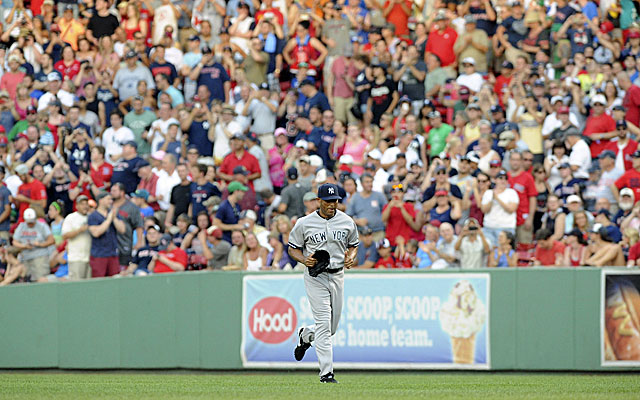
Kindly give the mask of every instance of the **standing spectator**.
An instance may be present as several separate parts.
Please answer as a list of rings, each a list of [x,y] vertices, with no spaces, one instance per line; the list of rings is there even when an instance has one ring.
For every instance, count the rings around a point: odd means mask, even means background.
[[[262,148],[267,151],[275,146],[275,140],[273,135],[276,125],[276,113],[278,105],[277,94],[269,92],[269,84],[263,81],[259,87],[258,91],[252,91],[242,111],[242,115],[250,117],[252,120],[250,131],[256,134],[260,140]]]
[[[508,174],[509,185],[518,193],[519,200],[516,215],[516,236],[518,243],[531,243],[533,240],[533,221],[535,216],[537,191],[535,187],[535,183],[533,178],[529,172],[523,170],[522,159],[522,154],[514,152],[510,154],[510,162],[511,170]]]
[[[229,183],[227,188],[229,195],[220,205],[213,220],[215,226],[222,230],[221,238],[231,244],[231,235],[233,230],[243,230],[244,226],[239,224],[241,209],[239,205],[240,202],[249,188],[236,181]]]
[[[76,199],[75,203],[77,211],[66,216],[62,225],[62,238],[68,242],[66,247],[69,273],[68,280],[91,279],[90,257],[90,253],[92,241],[88,223],[88,213],[89,209],[88,202],[89,198],[84,195],[79,195]]]
[[[622,104],[626,110],[625,119],[636,126],[640,126],[640,87],[633,83],[629,77],[628,72],[624,71],[617,74],[617,81],[621,89],[625,91],[625,95]]]
[[[122,183],[126,193],[131,193],[135,191],[140,181],[138,174],[139,165],[145,161],[137,155],[137,143],[132,140],[128,140],[122,147],[122,153],[113,167],[113,174],[111,178],[111,184]]]
[[[123,222],[124,230],[118,230],[117,239],[117,244],[119,264],[124,268],[128,267],[131,260],[133,250],[142,248],[145,244],[145,240],[143,230],[143,222],[140,209],[127,199],[125,189],[125,185],[121,183],[114,183],[111,188],[111,196],[114,209],[117,209],[117,219]],[[134,249],[133,243],[134,233],[135,231],[137,242]]]
[[[639,145],[638,142],[629,137],[628,125],[625,120],[618,120],[616,123],[616,129],[617,137],[611,140],[605,150],[609,150],[613,153],[615,161],[615,168],[624,171],[632,168],[632,164],[631,155],[637,150]]]
[[[599,94],[594,96],[591,100],[592,113],[587,120],[584,128],[583,135],[590,138],[592,142],[590,147],[592,158],[597,158],[602,151],[609,145],[610,139],[616,136],[616,124],[612,117],[605,112],[607,103],[605,96]]]
[[[235,119],[236,113],[231,105],[223,105],[220,116],[216,115],[209,123],[213,122],[214,128],[213,132],[209,129],[208,141],[213,142],[213,153],[215,164],[220,164],[231,151],[230,144],[231,139],[237,135],[242,135],[242,127]],[[204,151],[208,150],[208,146],[206,144]]]
[[[457,85],[468,87],[472,94],[479,92],[484,82],[484,79],[482,75],[476,71],[475,60],[473,57],[467,57],[461,60],[461,64],[463,72],[461,72],[456,80]]]
[[[248,152],[256,158],[260,167],[261,174],[259,178],[253,181],[256,194],[266,190],[273,191],[273,185],[270,178],[268,161],[265,152],[261,146],[260,140],[255,133],[250,133],[247,137],[246,143],[248,150]]]
[[[188,135],[189,144],[195,146],[199,151],[201,156],[210,158],[213,154],[214,143],[209,137],[212,132],[217,126],[213,121],[215,117],[208,105],[197,97],[194,100],[194,106],[189,114],[185,118],[181,118],[180,122],[183,135]],[[226,143],[229,138],[224,137]],[[218,158],[222,160],[223,156]],[[218,140],[214,141],[218,144]],[[228,148],[228,143],[226,147]]]
[[[161,161],[161,168],[155,172],[159,179],[156,185],[156,200],[161,211],[167,211],[171,201],[171,194],[172,190],[175,186],[180,184],[181,179],[176,169],[176,157],[171,154],[165,154]]]
[[[329,153],[331,145],[335,138],[335,133],[333,132],[333,128],[335,120],[333,111],[329,109],[322,112],[322,125],[313,129],[307,140],[312,145],[311,148],[317,156],[321,157],[326,167],[332,168],[334,164],[334,160],[332,160]]]
[[[105,161],[105,148],[102,146],[95,146],[91,149],[90,176],[95,188],[99,188],[101,189],[110,187],[111,181],[113,174],[113,166],[109,163]]]
[[[395,27],[395,33],[397,37],[402,37],[409,35],[408,24],[409,18],[412,14],[413,1],[408,0],[386,0],[383,6],[383,14],[387,22],[391,24]]]
[[[632,158],[633,168],[628,170],[619,178],[615,182],[611,187],[611,191],[613,192],[615,198],[620,202],[620,190],[624,188],[629,188],[633,190],[635,199],[640,199],[640,149],[632,154]]]
[[[120,101],[124,101],[138,94],[137,87],[139,81],[143,80],[146,82],[148,89],[152,90],[155,89],[155,82],[149,69],[137,59],[137,53],[130,49],[125,55],[125,65],[118,69],[113,79],[113,88],[117,90]],[[106,0],[98,0],[102,2]]]
[[[134,95],[131,102],[132,107],[132,111],[127,113],[124,118],[124,126],[130,129],[134,135],[134,139],[138,145],[138,153],[141,155],[148,155],[151,151],[151,147],[147,139],[149,135],[149,127],[157,118],[154,112],[143,107],[144,103],[144,97],[140,95]]]
[[[278,212],[284,214],[291,219],[295,217],[300,217],[304,215],[305,206],[304,208],[303,198],[305,194],[310,188],[298,181],[299,174],[297,169],[294,167],[290,167],[287,172],[287,186],[282,190],[280,202],[278,206]]]
[[[31,208],[27,208],[22,216],[23,222],[19,224],[13,236],[13,245],[17,248],[22,250],[20,256],[32,281],[36,281],[50,273],[49,260],[49,247],[55,243],[55,240],[48,225],[44,222],[38,221],[35,210]]]
[[[171,189],[170,202],[165,221],[165,226],[169,227],[173,226],[180,215],[187,215],[191,204],[191,182],[189,179],[189,169],[185,164],[181,164],[176,167],[176,171],[180,180],[180,182]]]
[[[206,176],[208,168],[203,164],[197,164],[192,168],[191,172],[193,179],[190,185],[190,199],[189,214],[193,219],[195,224],[197,221],[197,216],[202,212],[207,210],[203,203],[209,198],[213,196],[221,196],[221,193],[217,186],[207,180]],[[177,211],[177,207],[175,207],[176,211],[175,215],[180,215]]]
[[[513,189],[508,187],[508,178],[507,173],[501,170],[497,175],[495,179],[495,187],[486,191],[483,196],[482,201],[482,210],[484,214],[484,231],[485,235],[492,245],[497,246],[500,232],[508,232],[515,236],[516,230],[516,213],[519,203],[519,197],[517,192]]]
[[[7,241],[9,241],[10,237],[11,207],[11,193],[8,188],[4,180],[6,176],[6,172],[5,167],[0,165],[0,239]]]
[[[459,65],[458,69],[460,73],[464,73],[463,60],[471,57],[474,61],[475,69],[481,73],[487,73],[489,70],[487,63],[487,53],[489,48],[490,42],[486,32],[478,28],[474,15],[469,14],[464,16],[465,25],[465,29],[463,33],[457,37],[454,48]]]
[[[573,129],[566,133],[565,143],[567,148],[571,149],[571,153],[569,158],[569,162],[575,178],[587,180],[589,176],[588,170],[591,166],[592,159],[589,147],[583,139],[581,134],[577,130]]]
[[[245,150],[245,136],[241,134],[237,134],[231,137],[230,146],[231,144],[231,152],[223,160],[217,175],[229,183],[233,180],[233,172],[236,167],[241,166],[245,168],[249,173],[247,177],[249,181],[249,186],[253,189],[253,181],[261,177],[261,170],[258,160],[251,154]]]
[[[134,141],[135,137],[132,131],[127,127],[122,125],[123,117],[119,111],[115,110],[110,115],[111,126],[105,130],[102,136],[102,143],[105,149],[105,157],[107,161],[114,163],[120,160],[123,156],[123,150],[124,144],[130,141]],[[137,150],[137,141],[135,145]]]
[[[454,51],[454,46],[458,36],[456,30],[449,25],[449,21],[444,10],[438,10],[438,11],[435,17],[433,27],[428,37],[425,50],[427,54],[433,54],[437,56],[440,61],[442,67],[448,67],[456,62],[456,55]]]
[[[205,85],[211,94],[211,100],[219,100],[228,104],[228,96],[231,86],[230,78],[224,67],[214,59],[214,55],[212,51],[209,47],[204,47],[202,61],[193,68],[189,76],[190,79],[196,81],[198,86]]]
[[[327,94],[329,102],[335,114],[336,119],[346,123],[355,123],[356,119],[350,110],[354,103],[354,95],[355,93],[353,88],[358,75],[358,71],[353,56],[353,47],[348,46],[341,55],[337,56],[333,62],[328,80],[324,81],[327,83]]]
[[[370,95],[367,101],[365,120],[375,125],[379,125],[382,115],[392,113],[398,103],[399,97],[395,84],[392,79],[387,78],[387,67],[382,64],[376,64],[372,66],[373,76],[373,80],[371,83]]]
[[[453,225],[447,222],[443,222],[439,228],[440,238],[437,243],[433,251],[434,251],[438,258],[431,266],[432,269],[443,269],[457,266],[457,258],[455,246],[457,239]]]
[[[377,242],[384,238],[385,225],[382,219],[382,214],[384,207],[387,203],[386,197],[380,192],[373,191],[373,178],[370,174],[366,173],[359,178],[362,186],[362,190],[354,195],[349,202],[346,213],[353,218],[356,224],[360,227],[366,227],[367,230],[371,230],[373,239]]]
[[[491,245],[485,237],[477,221],[473,218],[469,218],[465,223],[456,243],[455,248],[459,253],[460,266],[464,269],[476,269],[481,268],[486,265],[486,259],[491,249]]]
[[[528,57],[522,49],[521,51],[521,42],[527,37],[528,29],[524,22],[524,11],[520,1],[514,1],[511,5],[510,15],[506,18],[498,28],[495,37],[497,40],[505,50],[505,58],[510,62],[515,63],[519,56],[524,56],[527,61]]]
[[[432,157],[436,156],[443,152],[447,143],[447,140],[453,129],[450,125],[443,122],[440,112],[436,111],[432,111],[428,113],[430,130],[426,133],[428,134],[427,142],[429,150],[429,156]]]
[[[24,213],[26,209],[32,207],[33,205],[38,206],[44,209],[47,203],[47,192],[45,186],[31,175],[28,166],[24,164],[21,164],[15,167],[15,173],[20,179],[22,183],[18,188],[18,193],[12,198],[18,209],[18,222],[22,222]]]
[[[331,109],[327,96],[322,92],[317,89],[313,80],[307,78],[300,82],[299,88],[300,92],[304,97],[304,101],[302,107],[302,113],[304,116],[311,117],[311,108],[318,108],[322,112]]]
[[[91,245],[90,260],[91,274],[93,278],[117,275],[120,271],[120,265],[118,255],[118,244],[117,233],[123,234],[126,230],[124,222],[117,217],[119,211],[117,207],[113,207],[113,200],[110,194],[106,192],[101,192],[97,197],[97,208],[88,218],[89,231],[92,237]]]
[[[386,225],[386,237],[390,242],[392,246],[396,246],[398,238],[403,238],[405,243],[414,236],[416,232],[419,232],[421,226],[420,221],[416,218],[417,214],[412,203],[403,201],[404,193],[402,184],[392,185],[391,192],[391,201],[383,206],[382,220]]]
[[[95,5],[96,13],[91,17],[87,26],[87,32],[86,30],[87,37],[95,46],[99,46],[99,40],[105,36],[112,36],[120,24],[117,18],[109,11],[109,4],[107,0],[96,0]]]
[[[402,86],[401,93],[410,99],[414,112],[418,111],[423,105],[425,96],[424,83],[426,77],[427,67],[424,61],[419,58],[419,54],[415,45],[409,45],[402,56],[399,67],[394,73],[394,81],[398,81]]]
[[[298,73],[299,64],[306,63],[309,69],[309,75],[315,76],[319,67],[323,64],[328,53],[327,48],[317,39],[309,34],[309,29],[311,25],[310,20],[301,20],[296,26],[295,36],[288,41],[283,51],[283,58],[290,67],[291,73]]]

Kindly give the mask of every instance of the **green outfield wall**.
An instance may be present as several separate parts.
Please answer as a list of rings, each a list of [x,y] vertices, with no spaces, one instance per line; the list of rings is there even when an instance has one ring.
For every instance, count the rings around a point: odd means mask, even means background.
[[[99,279],[89,281],[19,285],[0,288],[0,335],[4,343],[0,352],[0,368],[127,369],[145,368],[241,369],[240,349],[241,339],[242,272],[187,272],[143,277]],[[589,268],[571,269],[547,269],[528,268],[478,271],[491,274],[490,307],[490,345],[492,370],[601,370],[600,355],[601,270]],[[430,274],[429,271],[389,272],[388,273]]]

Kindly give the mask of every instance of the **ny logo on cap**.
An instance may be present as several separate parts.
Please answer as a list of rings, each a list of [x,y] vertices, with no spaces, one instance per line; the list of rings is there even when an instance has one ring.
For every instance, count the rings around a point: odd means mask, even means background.
[[[331,186],[328,190],[329,194],[334,194],[334,190]]]

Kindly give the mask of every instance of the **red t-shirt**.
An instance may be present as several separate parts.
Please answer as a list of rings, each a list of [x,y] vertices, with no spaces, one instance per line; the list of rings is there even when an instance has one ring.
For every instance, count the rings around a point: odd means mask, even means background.
[[[453,48],[458,36],[457,32],[452,27],[448,27],[442,32],[436,29],[431,30],[427,40],[425,52],[436,54],[440,59],[442,68],[450,65],[456,61],[456,57]]]
[[[408,20],[410,15],[405,12],[400,4],[394,1],[394,5],[389,13],[386,18],[387,21],[395,26],[395,36],[398,37],[409,34],[408,24]],[[413,5],[410,0],[404,0],[405,7],[411,11]],[[391,3],[389,0],[384,3],[383,9],[386,9]]]
[[[279,9],[275,8],[271,8],[267,9],[261,10],[255,13],[255,22],[257,23],[261,20],[265,13],[269,12],[273,13],[276,18],[280,26],[284,25],[284,18],[282,14]]]
[[[79,195],[84,195],[91,199],[93,198],[93,195],[90,189],[90,185],[89,183],[85,183],[82,187]],[[76,188],[78,185],[78,181],[71,182],[70,189],[70,190]],[[76,211],[76,202],[74,199],[74,202],[73,211]]]
[[[220,167],[220,172],[225,173],[223,174],[233,175],[233,171],[235,167],[239,166],[243,166],[249,171],[249,175],[256,173],[261,171],[258,160],[252,155],[245,150],[242,157],[238,158],[234,151],[226,156],[225,157]],[[248,183],[252,189],[254,188],[252,180]]]
[[[623,105],[626,109],[625,119],[630,122],[637,126],[640,124],[640,89],[637,85],[633,84],[626,93],[623,101]]]
[[[156,174],[152,174],[152,177],[148,180],[143,180],[141,179],[137,189],[142,189],[147,190],[150,196],[156,196],[156,189],[159,178]],[[159,204],[156,201],[148,204],[153,208],[154,212],[160,210]]]
[[[634,192],[635,198],[640,200],[640,172],[634,169],[628,169],[615,183],[616,187],[620,190],[626,187],[631,188]]]
[[[395,268],[396,264],[396,260],[394,256],[390,255],[389,257],[385,258],[379,258],[375,265],[374,264],[374,268],[384,268],[388,269]]]
[[[504,106],[502,98],[503,98],[503,94],[502,90],[505,88],[508,88],[510,83],[512,79],[512,77],[506,77],[502,75],[499,75],[496,79],[494,86],[494,91],[498,97],[500,105]]]
[[[542,266],[555,266],[556,258],[556,254],[564,254],[565,245],[561,242],[555,241],[553,245],[550,249],[545,249],[540,246],[536,246],[534,258],[540,262]]]
[[[590,136],[595,133],[602,133],[611,132],[616,130],[616,124],[612,117],[605,113],[604,113],[599,116],[592,115],[587,119],[583,135]],[[596,158],[610,144],[610,140],[593,140],[590,146],[592,158]]]
[[[95,185],[100,188],[104,187],[106,183],[110,182],[113,174],[113,167],[111,164],[104,162],[104,163],[97,168],[97,169],[92,166],[90,175]]]
[[[47,194],[46,187],[39,181],[34,178],[31,182],[20,185],[18,190],[18,194],[23,195],[33,200],[47,200]],[[18,222],[23,222],[23,213],[31,205],[27,202],[21,202],[19,208],[19,217]]]
[[[630,247],[629,251],[628,260],[632,260],[635,261],[639,259],[640,257],[640,242],[637,242],[637,243]]]
[[[72,81],[80,71],[80,63],[78,60],[74,60],[70,66],[65,66],[63,59],[54,64],[54,69],[61,74],[63,79],[66,77]]]
[[[414,231],[407,223],[402,216],[402,212],[398,207],[393,207],[390,212],[389,219],[387,220],[386,237],[388,239],[392,246],[396,246],[396,242],[395,238],[398,236],[402,236],[405,240],[405,242],[409,240]],[[405,210],[414,218],[417,215],[412,203],[404,203]],[[388,204],[383,207],[383,213],[389,205]]]
[[[178,262],[186,268],[188,260],[187,253],[182,249],[177,246],[174,250],[170,251],[163,250],[158,252],[158,255],[163,255],[172,261]],[[172,269],[157,259],[154,271],[154,273],[172,273],[177,271]]]
[[[517,226],[523,225],[529,213],[529,209],[530,205],[529,200],[530,197],[536,197],[538,194],[533,177],[529,172],[523,171],[517,176],[513,176],[512,173],[508,173],[508,179],[510,187],[514,189],[518,193],[519,203],[517,210]]]
[[[638,143],[630,138],[627,142],[626,146],[621,149],[618,146],[618,141],[610,141],[605,150],[610,150],[614,152],[617,158],[619,151],[622,151],[625,170],[629,170],[633,168],[632,165],[632,161],[631,154],[633,154],[638,147]]]

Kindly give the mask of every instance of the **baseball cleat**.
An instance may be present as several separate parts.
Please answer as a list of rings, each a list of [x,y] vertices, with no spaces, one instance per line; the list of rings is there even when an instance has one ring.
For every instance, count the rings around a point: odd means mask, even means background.
[[[302,338],[301,333],[302,335],[303,328],[300,328],[298,335],[299,335],[299,343],[295,349],[294,352],[294,356],[297,362],[302,360],[304,356],[306,351],[311,345],[310,343],[305,343]]]
[[[326,374],[321,377],[320,378],[320,382],[323,383],[338,383],[338,381],[334,378],[334,374],[333,373],[329,373],[327,374]]]

